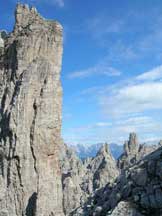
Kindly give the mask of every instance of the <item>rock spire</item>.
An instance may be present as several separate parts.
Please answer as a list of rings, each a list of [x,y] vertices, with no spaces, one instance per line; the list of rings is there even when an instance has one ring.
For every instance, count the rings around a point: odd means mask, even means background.
[[[60,75],[62,56],[62,27],[58,22],[46,20],[39,15],[35,8],[30,8],[25,5],[18,4],[15,13],[16,24],[13,32],[4,39],[0,38],[0,42],[4,42],[4,49],[0,56],[0,112],[0,215],[7,216],[45,216],[62,215],[62,196],[61,177],[58,154],[58,148],[61,137],[60,133],[61,127],[62,88],[60,82]]]

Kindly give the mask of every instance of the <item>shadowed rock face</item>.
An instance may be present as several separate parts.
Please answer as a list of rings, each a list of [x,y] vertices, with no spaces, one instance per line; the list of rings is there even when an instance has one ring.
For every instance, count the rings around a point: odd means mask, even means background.
[[[62,198],[61,177],[58,154],[58,148],[60,141],[62,94],[62,89],[60,83],[60,74],[62,54],[62,28],[59,23],[43,19],[37,12],[35,8],[29,9],[28,6],[24,6],[19,4],[15,12],[16,22],[13,32],[7,37],[0,40],[1,51],[0,54],[0,131],[0,215],[11,216],[20,216],[24,215],[31,216],[45,216],[62,215]]]

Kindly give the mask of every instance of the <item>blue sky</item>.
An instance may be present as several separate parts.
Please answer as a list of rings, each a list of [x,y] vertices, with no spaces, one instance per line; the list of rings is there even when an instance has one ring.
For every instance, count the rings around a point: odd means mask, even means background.
[[[158,140],[162,138],[162,40],[162,1],[160,0],[94,0],[37,0],[21,2],[36,6],[39,12],[46,18],[59,20],[64,28],[64,49],[62,73],[62,81],[64,93],[63,104],[63,121],[62,134],[65,142],[74,144],[78,143],[87,144],[87,145],[103,141],[123,143],[130,132],[137,132],[141,141],[154,140]],[[14,22],[14,16],[13,14],[16,2],[15,0],[8,0],[4,1],[0,0],[1,6],[0,11],[1,29],[12,30]]]

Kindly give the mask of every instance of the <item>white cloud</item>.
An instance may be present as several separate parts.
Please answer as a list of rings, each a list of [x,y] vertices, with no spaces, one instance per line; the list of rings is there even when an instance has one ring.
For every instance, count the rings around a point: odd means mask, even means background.
[[[97,127],[108,127],[112,125],[112,123],[108,122],[99,122],[95,124]]]
[[[68,74],[68,78],[71,79],[80,78],[84,78],[93,76],[97,75],[110,76],[120,76],[122,72],[117,69],[112,67],[107,64],[106,60],[104,61],[99,63],[94,66],[90,67],[86,69],[75,71]]]
[[[129,133],[133,131],[139,133],[152,133],[160,130],[161,132],[162,130],[162,125],[151,117],[149,116],[135,116],[137,117],[132,117],[120,120],[121,121],[117,121],[116,125],[117,125],[119,131]]]
[[[124,80],[110,87],[103,87],[103,90],[100,89],[100,90],[97,97],[99,103],[102,107],[106,114],[114,117],[118,117],[123,115],[127,115],[131,114],[140,113],[147,111],[151,111],[155,110],[159,111],[162,110],[162,66],[159,66],[147,72],[141,74],[129,80]],[[94,95],[94,90],[93,93]]]
[[[136,132],[139,136],[141,142],[144,142],[145,140],[149,141],[160,140],[162,136],[159,135],[161,134],[156,134],[157,131],[162,133],[162,126],[149,116],[137,116],[133,118],[122,119],[115,121],[112,122],[114,123],[104,122],[99,122],[95,124],[91,125],[85,125],[81,127],[69,128],[68,129],[65,134],[64,138],[70,143],[75,143],[90,144],[94,144],[100,142],[109,142],[107,143],[116,142],[123,145],[124,141],[128,139],[128,134],[131,132]]]
[[[96,123],[95,128],[95,133],[92,138],[93,139],[98,136],[105,140],[118,141],[123,142],[127,137],[129,132],[137,132],[143,141],[144,139],[148,140],[152,137],[158,140],[162,135],[162,126],[161,122],[162,114],[162,86],[161,75],[162,65],[149,71],[143,73],[137,76],[118,82],[111,86],[95,86],[85,90],[81,92],[80,97],[83,97],[87,102],[87,98],[93,98],[94,102],[100,106],[99,114],[101,111],[103,121]],[[94,128],[89,127],[85,132],[90,134]]]
[[[151,122],[152,122],[152,118],[148,116],[131,116],[124,120],[123,119],[118,121],[117,120],[117,125],[140,125],[147,124]]]
[[[107,109],[107,113],[114,116],[117,116],[130,113],[135,113],[147,111],[147,110],[162,109],[162,82],[153,83],[149,82],[151,83],[146,83],[136,84],[128,86],[124,86],[121,88],[116,90],[116,93],[108,96],[104,95],[101,99],[100,97],[100,102],[104,109]]]
[[[139,80],[144,81],[152,81],[160,79],[162,79],[162,65],[158,67],[157,67],[150,71],[142,74],[136,77],[138,78],[135,79]]]

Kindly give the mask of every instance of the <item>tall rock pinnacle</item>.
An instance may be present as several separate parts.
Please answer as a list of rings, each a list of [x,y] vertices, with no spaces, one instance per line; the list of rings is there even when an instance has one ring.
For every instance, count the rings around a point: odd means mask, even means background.
[[[119,157],[118,162],[118,166],[120,169],[124,169],[135,164],[135,163],[141,159],[146,155],[154,151],[161,146],[161,142],[160,141],[158,145],[152,145],[140,144],[138,140],[137,134],[135,133],[130,133],[129,138],[129,140],[124,143],[124,153]]]
[[[129,152],[135,153],[136,154],[137,153],[139,148],[139,144],[138,139],[136,133],[130,133],[129,137],[128,146]]]
[[[121,155],[120,159],[119,157],[118,165],[121,169],[124,168],[125,168],[130,165],[135,163],[137,159],[140,145],[139,144],[138,139],[136,133],[130,133],[129,138],[129,140],[124,143],[124,151],[123,155]]]
[[[0,112],[0,215],[9,216],[20,216],[24,215],[31,216],[45,216],[62,215],[62,201],[61,176],[58,155],[58,148],[61,137],[60,133],[61,127],[62,90],[60,82],[60,74],[62,55],[62,28],[60,24],[54,21],[46,20],[39,15],[35,8],[30,8],[25,5],[18,4],[15,12],[16,22],[14,30],[4,41],[4,50],[0,57],[0,99],[1,103]]]

